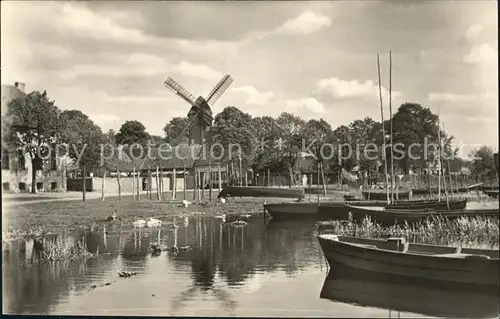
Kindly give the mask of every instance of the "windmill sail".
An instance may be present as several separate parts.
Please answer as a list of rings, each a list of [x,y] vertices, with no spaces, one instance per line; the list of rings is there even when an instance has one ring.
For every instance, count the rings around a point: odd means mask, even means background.
[[[195,97],[179,84],[171,78],[169,77],[164,83],[167,88],[168,88],[185,100],[187,102],[194,106],[195,103]]]
[[[212,107],[215,103],[231,84],[234,80],[230,75],[226,74],[221,80],[214,88],[209,94],[206,99],[207,103]]]

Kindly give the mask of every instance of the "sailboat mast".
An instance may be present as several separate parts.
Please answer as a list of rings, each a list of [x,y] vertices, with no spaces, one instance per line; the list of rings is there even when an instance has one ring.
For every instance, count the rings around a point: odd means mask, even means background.
[[[377,60],[378,74],[379,96],[380,101],[381,117],[381,124],[382,124],[381,128],[382,138],[383,147],[382,151],[382,155],[384,162],[385,185],[387,202],[389,205],[390,201],[388,185],[389,184],[388,179],[388,175],[387,160],[385,154],[386,149],[385,136],[384,120],[383,111],[383,105],[382,96],[381,83],[380,66],[379,55],[377,52]]]
[[[449,201],[446,184],[446,180],[444,175],[443,166],[442,154],[443,154],[442,148],[441,137],[440,121],[439,116],[439,111],[438,114],[438,125],[439,131],[438,129],[439,147],[439,170],[440,176],[439,174],[440,178],[442,173],[443,177],[443,184],[444,188],[445,196],[446,201],[448,210],[449,210]]]
[[[391,203],[395,202],[394,201],[395,184],[394,171],[393,147],[393,124],[392,101],[392,53],[390,49],[389,54],[389,101],[390,123],[390,145],[391,149],[390,153],[391,165]]]
[[[439,117],[440,119],[439,105],[438,107],[438,149],[439,149],[438,153],[439,159],[438,157],[439,162],[438,176],[438,201],[441,201],[441,148],[440,129],[440,122]]]

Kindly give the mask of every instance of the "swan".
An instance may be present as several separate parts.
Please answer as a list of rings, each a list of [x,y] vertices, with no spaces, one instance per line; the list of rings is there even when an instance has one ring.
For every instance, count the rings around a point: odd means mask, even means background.
[[[224,197],[220,197],[219,200],[222,204],[225,204],[226,203],[226,199]]]
[[[158,219],[153,218],[149,218],[149,219],[146,223],[147,227],[160,227],[162,225],[162,221]]]
[[[182,204],[186,209],[190,203],[189,201],[185,200],[184,201],[183,199]]]
[[[253,215],[247,214],[243,214],[239,216],[242,218],[246,218],[247,219],[251,217]]]
[[[217,219],[221,219],[224,224],[226,221],[226,215],[224,214],[225,215],[219,215],[214,217]]]
[[[133,226],[139,228],[145,227],[147,224],[146,220],[142,219],[138,219],[140,220],[137,220],[133,222]]]

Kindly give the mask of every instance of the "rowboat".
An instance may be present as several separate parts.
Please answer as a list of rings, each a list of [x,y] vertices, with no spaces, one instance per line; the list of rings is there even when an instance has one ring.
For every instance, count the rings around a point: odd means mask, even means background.
[[[346,209],[351,215],[354,221],[362,221],[365,217],[369,216],[371,220],[386,225],[393,225],[396,223],[412,223],[424,220],[433,216],[441,216],[449,219],[453,219],[461,217],[485,217],[498,216],[499,212],[498,208],[486,209],[473,209],[469,210],[465,209],[459,210],[441,211],[421,209],[408,209],[404,210],[396,209],[380,209],[356,206],[347,204],[345,204]]]
[[[367,200],[386,200],[387,196],[386,192],[384,191],[362,191],[363,198]],[[397,193],[397,197],[395,193],[394,195],[396,199],[397,198],[400,200],[405,200],[409,199],[410,193],[409,191],[400,191],[398,192]]]
[[[443,210],[450,210],[465,209],[467,202],[466,198],[465,200],[449,200],[448,203],[446,201],[432,200],[414,200],[400,201],[390,204],[386,205],[386,208],[397,209],[429,209],[442,211]]]
[[[250,186],[225,186],[221,191],[218,196],[223,198],[230,197],[255,197],[290,198],[296,198],[300,199],[304,198],[304,188],[280,188],[272,187]]]
[[[338,263],[356,269],[390,275],[405,276],[418,279],[434,280],[453,283],[480,285],[498,289],[500,264],[499,255],[499,250],[465,248],[406,243],[404,238],[374,239],[368,239],[334,235],[330,234],[320,234],[318,239],[323,252],[332,269]]]
[[[478,184],[469,185],[469,186],[450,189],[446,190],[449,192],[452,193],[466,193],[475,190],[476,188],[483,189],[482,183],[476,183]],[[434,187],[432,188],[422,188],[412,189],[412,195],[427,195],[430,193],[435,194],[439,193],[439,188]],[[441,192],[444,192],[444,189],[441,189]]]
[[[301,202],[277,203],[265,204],[264,208],[271,216],[273,220],[283,220],[306,219],[316,220],[327,219],[343,219],[347,217],[347,212],[344,207],[345,201],[332,201],[318,204],[317,202]],[[361,201],[357,202],[348,202],[360,206],[378,206],[382,207],[387,203],[380,201]],[[322,209],[326,204],[329,209]]]
[[[499,190],[483,190],[483,193],[493,198],[498,198],[499,196]]]
[[[405,276],[390,275],[359,270],[344,266],[337,263],[329,272],[325,280],[319,297],[333,301],[372,307],[388,309],[393,311],[417,313],[427,316],[453,318],[490,318],[498,316],[500,312],[498,300],[498,291],[497,287],[488,290],[474,285],[444,283],[439,281],[412,278]]]

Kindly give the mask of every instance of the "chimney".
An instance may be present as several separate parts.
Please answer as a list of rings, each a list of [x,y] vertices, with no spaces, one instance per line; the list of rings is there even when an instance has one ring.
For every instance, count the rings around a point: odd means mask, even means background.
[[[25,93],[25,83],[17,82],[15,82],[15,87],[17,88],[24,93]]]

